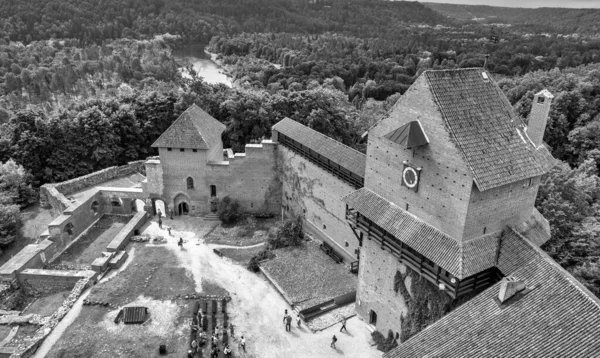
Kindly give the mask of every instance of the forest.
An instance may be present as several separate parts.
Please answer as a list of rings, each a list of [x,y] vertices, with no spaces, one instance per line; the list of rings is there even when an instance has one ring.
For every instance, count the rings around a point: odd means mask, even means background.
[[[534,93],[546,88],[555,95],[544,140],[560,163],[543,178],[536,205],[552,225],[552,238],[543,249],[600,297],[600,40],[595,36],[597,23],[579,10],[544,9],[550,13],[532,12],[529,18],[512,10],[498,10],[498,18],[476,21],[460,14],[463,10],[413,2],[361,1],[240,0],[193,0],[64,1],[34,0],[23,2],[12,0],[0,2],[0,158],[0,248],[19,238],[19,210],[36,201],[36,189],[45,183],[61,181],[156,154],[149,145],[193,102],[227,125],[223,140],[225,146],[241,152],[245,144],[270,136],[270,126],[287,116],[363,152],[367,147],[362,135],[381,118],[424,70],[486,66],[523,119],[528,115]],[[172,51],[187,44],[205,44],[234,78],[234,87],[207,84],[191,70],[192,78],[182,77]],[[484,7],[476,17],[490,17],[491,12]],[[554,20],[547,26],[543,17]]]

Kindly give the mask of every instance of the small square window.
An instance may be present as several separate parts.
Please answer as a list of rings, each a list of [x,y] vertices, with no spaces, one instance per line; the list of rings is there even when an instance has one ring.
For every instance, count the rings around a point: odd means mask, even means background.
[[[193,149],[193,152],[197,152],[197,149]]]
[[[544,102],[544,97],[540,96],[539,98],[538,96],[537,103],[539,104],[543,104]]]
[[[184,148],[180,148],[180,152],[184,152],[186,150]]]
[[[168,151],[172,151],[172,148],[167,148]]]

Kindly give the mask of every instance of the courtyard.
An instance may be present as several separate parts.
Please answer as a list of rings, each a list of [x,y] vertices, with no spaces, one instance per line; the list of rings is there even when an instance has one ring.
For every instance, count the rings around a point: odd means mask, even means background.
[[[165,219],[162,225],[172,227],[172,237],[164,229],[160,229],[155,220],[144,225],[141,235],[155,239],[145,243],[132,242],[126,247],[130,257],[119,270],[109,272],[99,283],[89,289],[36,353],[36,357],[147,357],[158,356],[158,344],[166,344],[169,356],[184,357],[189,345],[191,317],[195,300],[189,298],[190,294],[228,296],[232,297],[227,306],[229,321],[235,329],[229,340],[234,357],[380,357],[381,353],[373,347],[368,325],[356,316],[348,320],[348,332],[339,332],[339,323],[313,334],[304,323],[301,328],[293,327],[291,332],[286,332],[282,321],[284,309],[292,309],[262,275],[249,272],[243,264],[254,254],[261,243],[256,240],[248,240],[246,248],[237,242],[232,245],[205,243],[205,236],[215,230],[215,223],[192,217],[181,217],[174,220]],[[144,306],[149,308],[149,319],[142,325],[115,324],[113,320],[123,306]],[[222,257],[213,252],[215,248],[232,254],[233,258]],[[239,350],[239,342],[242,335],[246,338],[246,351]],[[336,349],[330,348],[331,339],[334,334],[338,337]],[[83,300],[102,303],[97,305],[80,305]],[[177,246],[180,236],[184,240],[183,249]]]

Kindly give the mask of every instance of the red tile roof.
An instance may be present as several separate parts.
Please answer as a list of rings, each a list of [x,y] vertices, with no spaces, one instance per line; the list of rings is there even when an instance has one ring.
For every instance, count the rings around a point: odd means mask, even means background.
[[[333,139],[289,118],[284,118],[272,127],[272,129],[289,137],[352,172],[362,178],[365,176],[366,158],[364,154]]]
[[[481,68],[455,70],[427,71],[423,74],[426,79],[452,140],[462,154],[463,158],[470,168],[475,182],[480,191],[486,190],[546,173],[554,165],[554,160],[543,144],[536,149],[527,136],[524,130],[524,124],[496,83],[491,79],[491,75]]]
[[[360,213],[398,239],[437,264],[444,269],[460,279],[465,278],[489,268],[495,266],[500,233],[494,233],[463,243],[459,242],[401,208],[383,198],[366,188],[362,188],[345,196],[342,200],[350,207],[354,208]]]
[[[221,133],[225,130],[226,126],[211,116],[195,104],[193,104],[152,144],[152,147],[160,147],[204,149],[209,149],[219,144],[221,140]]]
[[[494,285],[386,354],[383,358],[445,357],[600,357],[600,300],[535,245],[514,231],[510,230],[503,236],[499,259],[499,267],[519,280],[524,280],[527,288],[533,289],[516,300],[500,306],[495,299],[498,295],[500,283]]]

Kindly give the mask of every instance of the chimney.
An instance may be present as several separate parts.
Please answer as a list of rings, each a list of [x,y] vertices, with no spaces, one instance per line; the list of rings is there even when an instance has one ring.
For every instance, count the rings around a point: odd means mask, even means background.
[[[533,101],[531,110],[528,117],[527,134],[537,149],[542,143],[551,103],[554,96],[547,90],[545,89],[535,95]]]
[[[506,302],[506,301],[512,297],[517,293],[525,289],[525,285],[524,281],[516,279],[515,277],[510,276],[502,279],[498,296],[498,300],[502,303]]]

